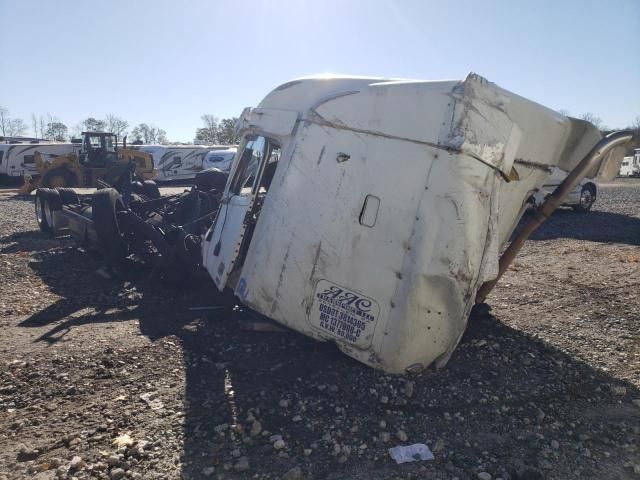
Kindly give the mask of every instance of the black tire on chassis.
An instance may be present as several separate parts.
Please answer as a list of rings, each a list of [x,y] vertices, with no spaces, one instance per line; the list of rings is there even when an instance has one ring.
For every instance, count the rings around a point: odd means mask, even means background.
[[[59,211],[62,209],[63,202],[59,193],[56,189],[50,189],[47,193],[46,206],[47,210],[44,212],[48,214],[47,220],[51,228],[51,232],[53,236],[57,236],[59,232],[55,217],[54,212]]]
[[[204,170],[196,174],[195,179],[195,184],[198,190],[205,192],[215,189],[220,191],[224,191],[228,177],[228,174],[217,168],[209,168],[211,169]]]
[[[51,188],[66,188],[78,186],[78,181],[74,173],[68,169],[63,167],[57,167],[46,172],[43,176],[41,184],[46,187]]]
[[[35,210],[37,222],[39,227],[42,232],[51,234],[53,233],[52,228],[47,219],[46,210],[48,208],[47,199],[50,189],[46,188],[37,188],[35,196]]]
[[[140,195],[144,194],[144,187],[142,183],[138,180],[134,180],[131,185],[133,194],[134,193]]]
[[[151,180],[145,180],[143,183],[144,194],[148,197],[152,199],[156,199],[161,197],[159,189],[155,181]]]
[[[128,249],[127,244],[120,231],[117,218],[117,212],[126,209],[120,195],[114,188],[104,188],[96,191],[92,196],[92,215],[94,227],[100,245],[100,249],[109,263],[118,263],[126,257]]]
[[[573,206],[574,211],[580,213],[587,213],[591,208],[596,199],[596,196],[593,188],[588,185],[582,187],[580,198],[580,204]]]
[[[56,188],[55,190],[58,192],[63,205],[74,204],[79,204],[79,199],[77,193],[71,188]]]

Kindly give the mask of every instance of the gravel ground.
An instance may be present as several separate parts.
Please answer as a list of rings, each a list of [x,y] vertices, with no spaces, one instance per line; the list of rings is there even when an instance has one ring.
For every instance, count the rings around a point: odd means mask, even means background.
[[[445,369],[411,377],[388,376],[362,365],[339,353],[336,348],[293,333],[261,333],[242,330],[239,325],[252,314],[235,307],[231,298],[217,296],[206,278],[176,286],[156,282],[151,273],[133,264],[127,278],[116,280],[97,275],[100,262],[76,248],[69,239],[50,239],[37,232],[31,201],[0,196],[0,478],[108,478],[181,478],[386,479],[395,478],[466,479],[507,479],[640,478],[640,218],[640,181],[629,180],[604,186],[592,213],[581,215],[562,209],[533,237],[489,299],[490,308],[479,308],[472,316],[467,333]],[[435,460],[396,465],[387,454],[388,447],[424,442],[434,451]],[[220,309],[192,311],[188,307],[215,305]]]

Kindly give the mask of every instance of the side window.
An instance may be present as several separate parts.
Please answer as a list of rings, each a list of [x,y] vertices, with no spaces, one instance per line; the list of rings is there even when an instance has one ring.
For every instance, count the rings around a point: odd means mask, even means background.
[[[180,166],[182,165],[182,161],[181,156],[174,156],[173,158],[173,162],[172,162],[174,167]]]
[[[35,160],[34,155],[24,155],[23,158],[23,164],[34,164],[35,162]]]
[[[280,158],[280,148],[278,145],[272,144],[269,153],[268,159],[265,167],[263,172],[260,184],[260,191],[264,190],[264,193],[268,191],[276,171],[277,165]]]
[[[236,195],[248,195],[254,193],[266,192],[270,186],[280,155],[280,148],[276,143],[261,136],[253,136],[246,137],[246,142],[239,159],[230,188],[230,192]],[[259,184],[256,180],[260,178]]]
[[[253,190],[253,186],[261,164],[266,152],[267,142],[265,138],[261,136],[249,136],[239,161],[230,190],[236,195],[249,195]]]
[[[4,151],[0,151],[0,164],[2,164],[2,160],[4,155]]]

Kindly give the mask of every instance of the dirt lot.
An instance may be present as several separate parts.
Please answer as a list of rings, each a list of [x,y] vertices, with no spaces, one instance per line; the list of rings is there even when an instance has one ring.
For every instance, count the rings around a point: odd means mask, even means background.
[[[233,306],[232,299],[218,297],[207,280],[173,286],[155,281],[152,272],[134,267],[125,279],[108,279],[96,273],[101,263],[75,247],[69,239],[49,239],[37,231],[31,200],[0,197],[0,478],[169,478],[387,479],[391,478],[470,479],[505,479],[640,478],[640,181],[621,181],[603,187],[593,212],[583,215],[559,210],[529,243],[488,301],[493,309],[479,309],[470,320],[470,327],[446,369],[408,378],[387,376],[351,360],[329,344],[321,344],[294,333],[264,333],[241,331],[237,322],[252,315]],[[424,442],[435,452],[435,460],[396,465],[386,452],[390,446]],[[188,310],[194,306],[221,305],[217,310]]]

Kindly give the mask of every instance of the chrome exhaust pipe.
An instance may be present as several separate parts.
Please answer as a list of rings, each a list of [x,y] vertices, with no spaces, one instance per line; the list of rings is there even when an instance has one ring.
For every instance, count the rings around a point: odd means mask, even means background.
[[[625,143],[632,139],[634,133],[629,130],[614,132],[601,139],[569,174],[564,180],[545,200],[535,211],[532,218],[520,231],[500,258],[498,276],[493,280],[484,283],[477,292],[475,303],[483,303],[489,294],[518,254],[525,242],[534,231],[547,220],[557,207],[561,205],[566,197],[579,183],[585,177],[586,173],[612,149]]]

